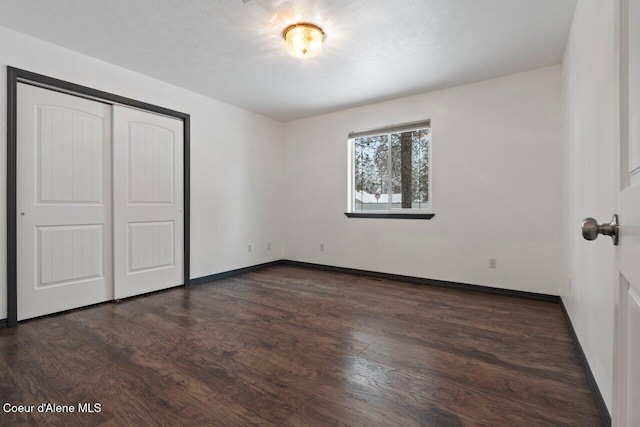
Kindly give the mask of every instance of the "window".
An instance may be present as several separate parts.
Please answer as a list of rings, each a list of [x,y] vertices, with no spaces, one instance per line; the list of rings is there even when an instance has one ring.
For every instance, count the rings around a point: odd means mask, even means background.
[[[352,214],[390,214],[389,216],[396,214],[431,214],[431,130],[429,121],[422,122],[362,132],[352,132],[349,136],[351,159],[350,207],[348,216],[357,216]]]

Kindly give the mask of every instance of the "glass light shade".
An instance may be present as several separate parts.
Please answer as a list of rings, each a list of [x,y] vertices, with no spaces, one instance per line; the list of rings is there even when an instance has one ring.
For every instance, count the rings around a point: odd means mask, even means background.
[[[318,27],[312,24],[299,23],[289,27],[284,31],[283,36],[286,42],[287,52],[292,56],[305,59],[314,57],[319,55],[321,51],[323,42],[325,38],[324,32]]]

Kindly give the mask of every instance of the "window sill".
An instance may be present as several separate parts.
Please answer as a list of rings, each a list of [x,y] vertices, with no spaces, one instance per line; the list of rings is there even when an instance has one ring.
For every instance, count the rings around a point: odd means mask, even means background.
[[[433,213],[359,213],[345,212],[345,215],[349,218],[375,218],[398,219],[421,219],[428,220],[432,219],[436,215]]]

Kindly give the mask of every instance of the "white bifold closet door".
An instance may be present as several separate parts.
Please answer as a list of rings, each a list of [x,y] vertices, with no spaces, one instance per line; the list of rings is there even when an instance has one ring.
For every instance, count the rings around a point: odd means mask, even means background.
[[[17,236],[17,319],[21,320],[113,299],[112,266],[111,195],[111,105],[18,83],[17,122]]]
[[[113,181],[114,187],[114,248],[115,298],[123,298],[183,284],[183,203],[183,121],[139,110],[114,105],[113,109],[114,131]]]

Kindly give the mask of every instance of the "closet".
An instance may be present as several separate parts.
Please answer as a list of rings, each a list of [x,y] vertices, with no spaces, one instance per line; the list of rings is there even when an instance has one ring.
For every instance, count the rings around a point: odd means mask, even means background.
[[[172,287],[184,283],[184,144],[184,122],[179,119],[103,101],[85,98],[23,83],[17,83],[16,132],[16,255],[17,321],[70,309]]]

